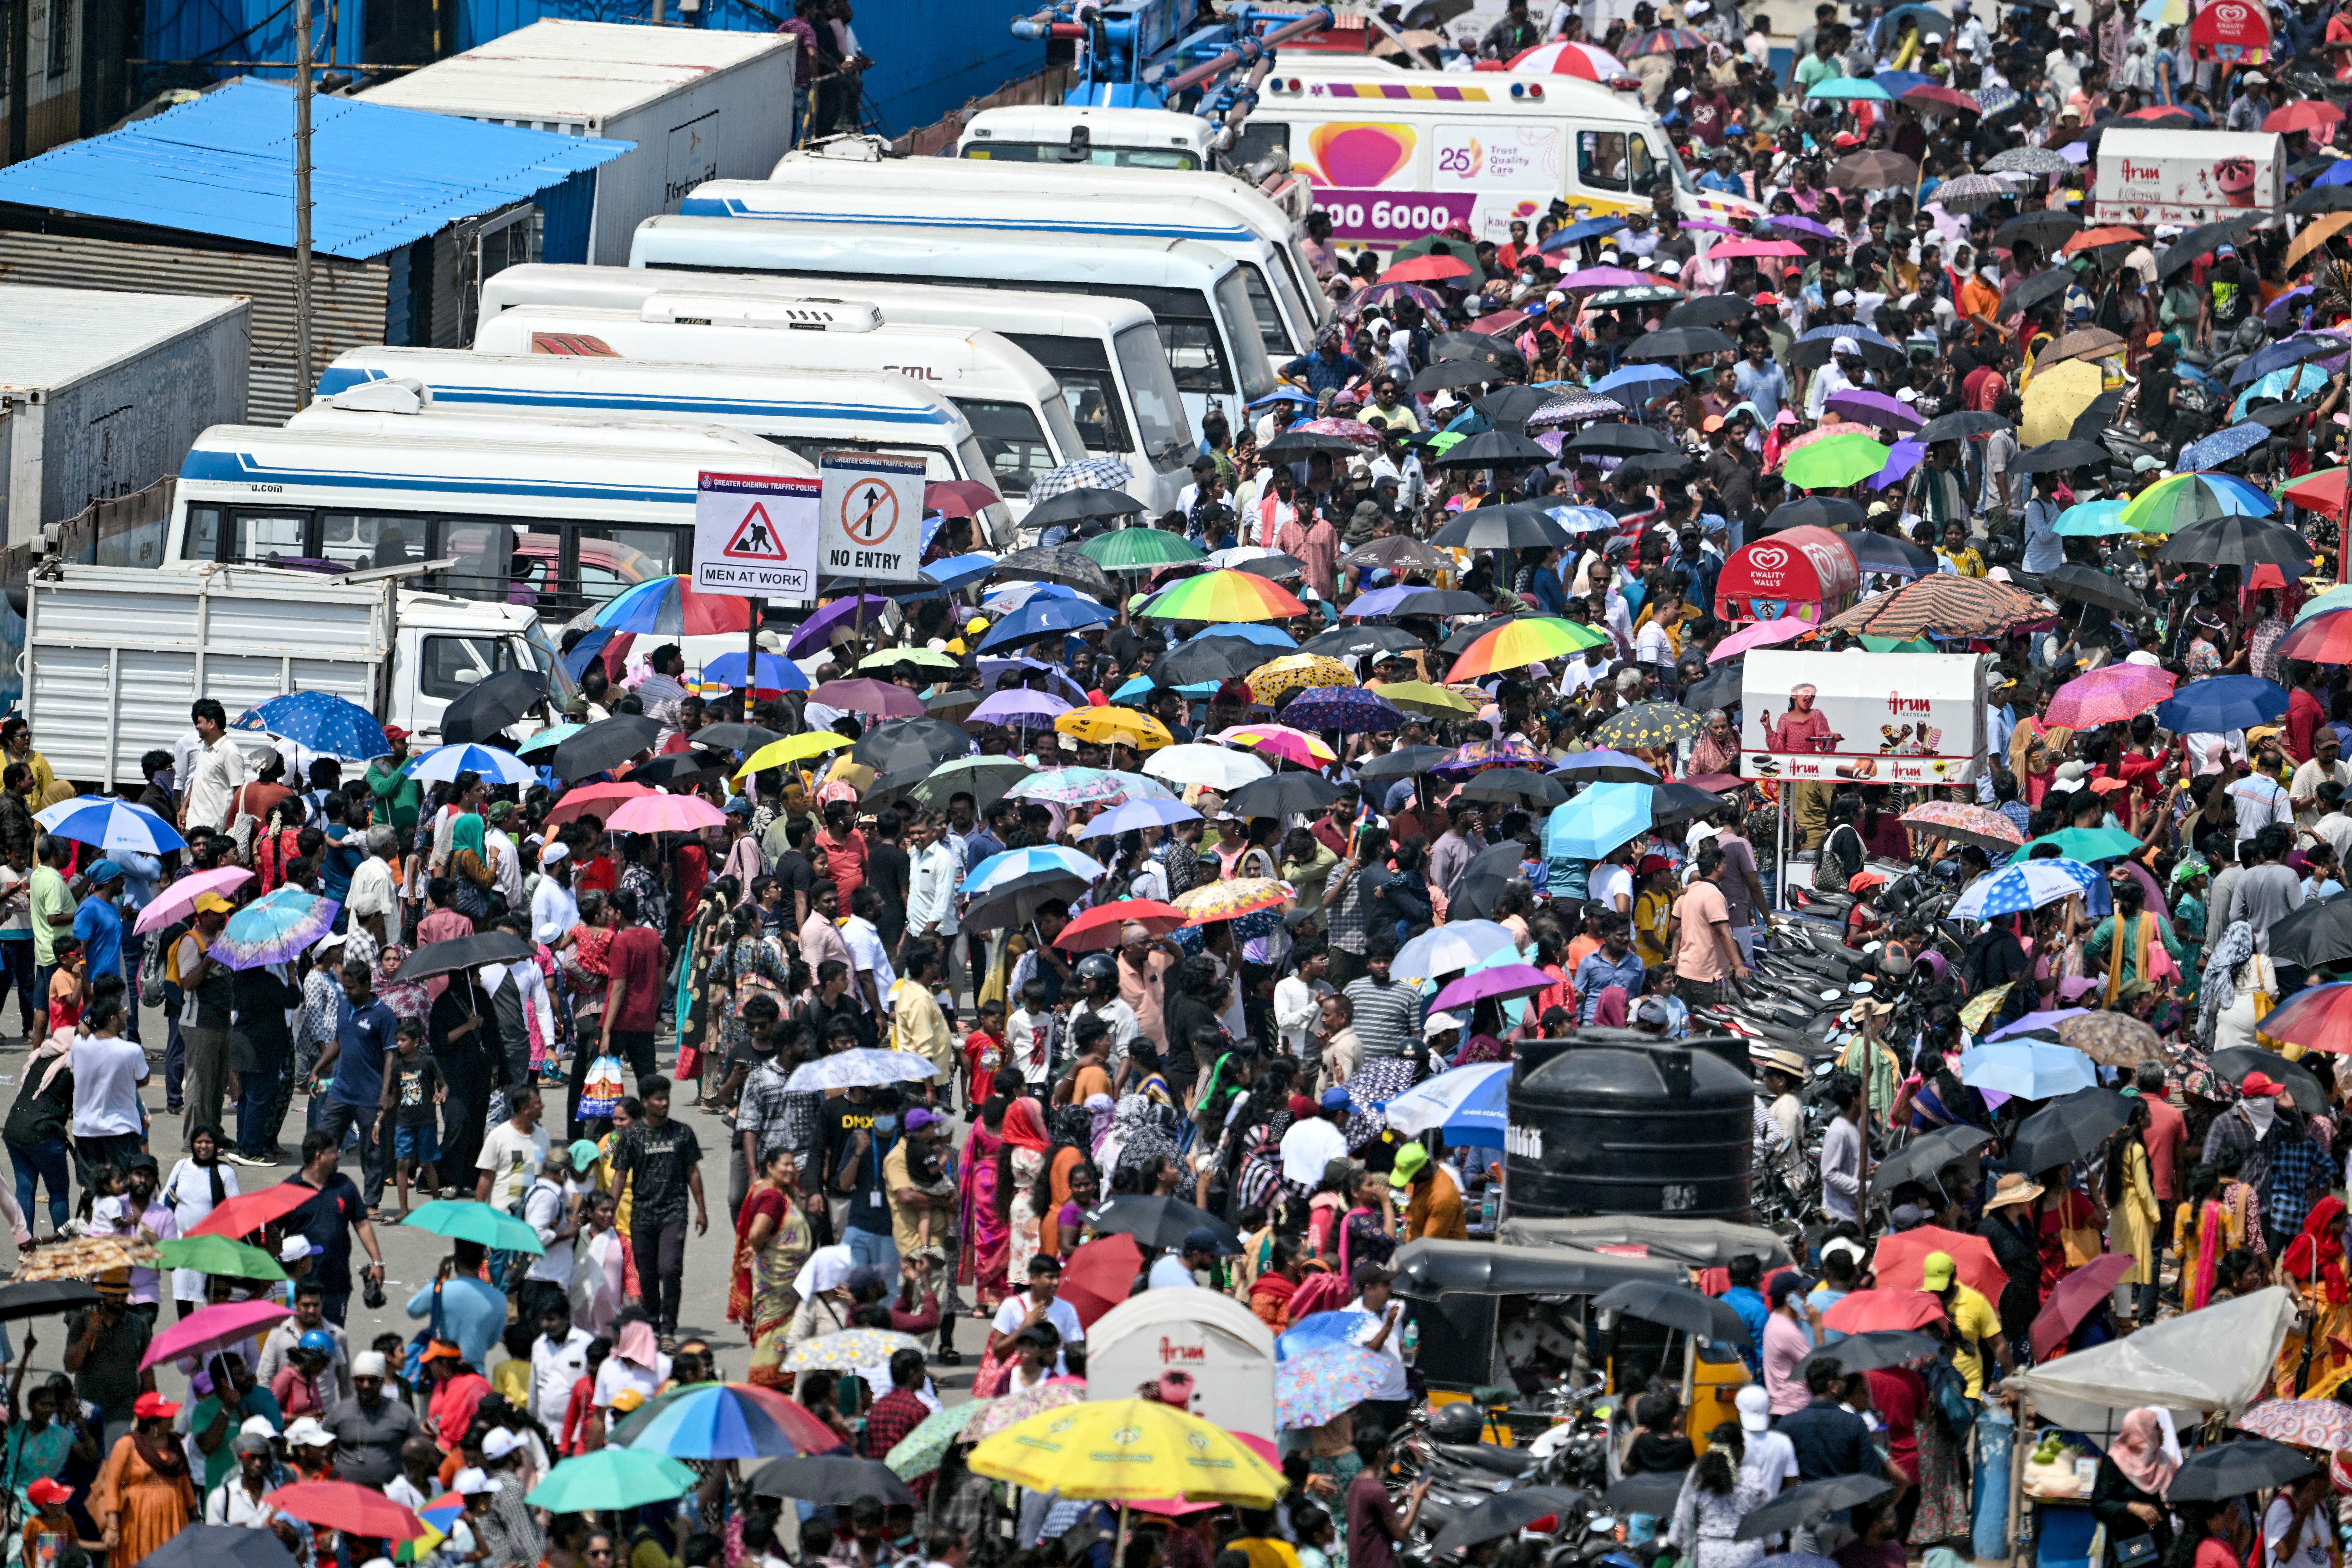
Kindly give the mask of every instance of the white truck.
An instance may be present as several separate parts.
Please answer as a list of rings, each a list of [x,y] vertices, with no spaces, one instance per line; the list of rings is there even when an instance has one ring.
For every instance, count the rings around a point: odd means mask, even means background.
[[[190,562],[149,568],[95,566],[51,562],[31,573],[26,596],[22,708],[56,773],[87,788],[134,793],[143,781],[139,760],[148,750],[169,750],[190,726],[190,704],[205,695],[219,700],[231,717],[269,698],[299,690],[322,690],[346,698],[426,744],[437,743],[441,715],[452,700],[498,668],[548,669],[561,694],[564,678],[534,608],[411,590],[400,584],[415,569],[372,570],[331,575],[298,569]]]

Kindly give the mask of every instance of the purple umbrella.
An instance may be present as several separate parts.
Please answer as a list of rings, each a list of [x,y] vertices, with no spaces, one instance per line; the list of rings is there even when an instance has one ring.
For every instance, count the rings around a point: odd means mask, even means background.
[[[1826,239],[1842,239],[1845,237],[1816,220],[1799,215],[1774,216],[1762,221],[1776,230],[1805,234]]]
[[[1913,405],[1887,394],[1871,390],[1850,389],[1832,394],[1826,402],[1829,409],[1869,425],[1916,430],[1925,422]]]
[[[2054,1027],[2057,1023],[2090,1010],[2082,1008],[2066,1008],[2029,1014],[1986,1037],[1987,1039],[1998,1039],[2010,1036]]]
[[[1402,730],[1406,717],[1393,703],[1367,689],[1349,687],[1315,689],[1298,696],[1280,711],[1279,721],[1291,727],[1312,731],[1328,731],[1381,733]]]
[[[1072,703],[1052,693],[1019,689],[994,691],[975,707],[964,722],[1007,724],[1024,728],[1050,727],[1057,716],[1071,710]]]
[[[1343,617],[1366,617],[1391,615],[1408,594],[1417,591],[1415,587],[1401,585],[1373,590],[1360,595],[1339,612]]]
[[[2299,302],[2314,292],[2313,286],[2305,285],[2286,290],[2263,308],[2263,316],[2274,328],[2282,322],[2280,312],[2292,310]]]
[[[1924,458],[1925,444],[1915,440],[1903,440],[1895,443],[1890,449],[1888,460],[1879,472],[1864,481],[1866,487],[1874,489],[1882,489],[1903,480]]]
[[[1563,274],[1556,286],[1564,290],[1570,289],[1654,285],[1662,281],[1656,275],[1619,268],[1597,267]]]
[[[1572,756],[1550,771],[1556,776],[1576,776],[1604,783],[1655,784],[1660,775],[1653,766],[1630,754],[1601,747]]]
[[[1524,963],[1508,963],[1465,974],[1444,988],[1432,1004],[1436,1011],[1446,1011],[1487,999],[1500,1000],[1530,997],[1559,984],[1554,977]]]
[[[833,628],[845,623],[855,623],[862,611],[865,621],[878,621],[883,612],[889,608],[893,601],[881,595],[864,595],[833,602],[819,609],[797,629],[785,649],[788,657],[798,658],[824,651],[829,645],[829,635]]]
[[[1087,693],[1057,667],[1045,661],[1025,657],[1000,658],[982,658],[977,663],[983,684],[993,683],[1004,669],[1017,669],[1026,672],[1049,674],[1057,684],[1059,689],[1066,692],[1075,703],[1087,700]]]

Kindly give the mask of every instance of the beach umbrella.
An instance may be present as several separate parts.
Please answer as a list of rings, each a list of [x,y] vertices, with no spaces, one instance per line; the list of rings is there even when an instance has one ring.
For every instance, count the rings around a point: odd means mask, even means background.
[[[1450,681],[1466,681],[1489,673],[1560,658],[1608,644],[1607,635],[1580,623],[1555,616],[1525,616],[1509,621],[1476,640],[1460,655],[1447,674]]]
[[[34,819],[46,833],[93,846],[102,852],[124,851],[157,856],[186,847],[186,843],[173,826],[152,810],[116,797],[82,796],[63,801],[35,813]]]
[[[974,1474],[1070,1499],[1129,1501],[1148,1498],[1181,1498],[1198,1502],[1226,1502],[1251,1508],[1270,1508],[1287,1487],[1279,1470],[1223,1428],[1156,1400],[1131,1398],[1093,1402],[1036,1415],[975,1445],[967,1461]]]
[[[2272,500],[2245,480],[2231,475],[2198,472],[2175,474],[2157,480],[2128,503],[2122,520],[2140,532],[2171,533],[2188,524],[2222,516],[2269,517],[2278,509]]]
[[[291,961],[331,931],[341,906],[337,901],[310,894],[289,883],[234,912],[207,954],[232,971],[242,971]]]

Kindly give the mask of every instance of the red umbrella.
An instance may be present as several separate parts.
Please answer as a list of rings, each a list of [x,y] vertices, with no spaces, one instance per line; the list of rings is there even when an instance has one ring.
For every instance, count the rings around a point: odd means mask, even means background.
[[[1469,276],[1475,269],[1465,261],[1451,256],[1423,255],[1395,265],[1381,275],[1379,282],[1412,281],[1416,282],[1443,281]]]
[[[2263,1033],[2273,1039],[2325,1051],[2352,1055],[2352,983],[2340,982],[2307,987],[2262,1017]]]
[[[973,480],[950,479],[928,482],[924,488],[923,503],[925,509],[940,510],[950,516],[975,517],[983,509],[1003,500],[989,485]]]
[[[1977,115],[1982,112],[1982,107],[1972,95],[1963,90],[1934,84],[1924,84],[1911,89],[1901,95],[1902,101],[1924,108],[1928,104]]]
[[[2128,1253],[2106,1253],[2062,1278],[2031,1327],[2031,1340],[2035,1361],[2043,1361],[2113,1289],[2117,1281],[2136,1267],[2136,1259]]]
[[[1916,1289],[1880,1289],[1850,1292],[1823,1313],[1823,1324],[1843,1333],[1852,1334],[1882,1330],[1917,1330],[1942,1320],[1943,1307],[1937,1299]]]
[[[2168,106],[2154,106],[2132,111],[2121,117],[2127,120],[2170,128],[2186,128],[2196,124],[2195,118],[2183,110]]]
[[[2262,128],[2265,132],[2291,133],[2296,132],[2326,132],[2346,117],[2344,110],[2323,100],[2302,100],[2275,110],[2266,116]]]
[[[2147,237],[2137,229],[2123,226],[2110,226],[2083,230],[2071,237],[2062,247],[2062,254],[2070,256],[2110,245],[2140,242]]]
[[[1130,1234],[1114,1233],[1076,1247],[1066,1261],[1059,1291],[1060,1298],[1073,1306],[1084,1326],[1089,1327],[1111,1308],[1128,1300],[1143,1266],[1142,1250]]]
[[[2352,608],[2324,611],[2297,625],[2276,645],[2282,656],[2320,664],[2337,665],[2352,663]]]
[[[1070,952],[1108,952],[1120,945],[1122,926],[1129,920],[1140,923],[1153,939],[1163,936],[1188,924],[1188,916],[1170,903],[1144,899],[1118,900],[1090,909],[1066,925],[1053,944]]]
[[[921,717],[926,710],[920,700],[903,688],[866,678],[829,681],[815,688],[807,700],[874,717],[902,718]]]
[[[315,1189],[291,1181],[226,1199],[186,1233],[191,1237],[215,1235],[235,1238],[244,1237],[288,1215],[319,1194]]]
[[[569,823],[584,814],[592,813],[601,817],[609,817],[618,806],[631,799],[656,793],[649,785],[622,781],[581,785],[567,792],[548,814],[546,821],[551,824]]]
[[[2287,486],[2281,493],[2284,499],[2308,510],[2323,511],[2335,516],[2341,516],[2346,504],[2347,477],[2352,477],[2352,469],[2336,468],[2308,476]]]
[[[419,1539],[427,1533],[427,1526],[409,1508],[370,1488],[344,1481],[301,1481],[267,1494],[262,1501],[302,1521],[362,1537],[403,1542]]]
[[[1872,1264],[1880,1288],[1922,1290],[1922,1262],[1930,1253],[1945,1252],[1953,1258],[1960,1281],[1993,1300],[2009,1281],[1987,1241],[1982,1237],[1934,1226],[1921,1226],[1886,1236],[1880,1240]]]

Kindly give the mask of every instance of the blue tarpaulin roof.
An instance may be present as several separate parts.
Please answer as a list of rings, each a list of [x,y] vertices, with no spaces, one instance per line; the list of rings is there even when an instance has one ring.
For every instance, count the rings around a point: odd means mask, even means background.
[[[294,96],[290,87],[247,78],[113,132],[68,144],[0,172],[0,202],[291,247],[294,242],[293,182]],[[498,125],[322,95],[312,103],[312,246],[322,254],[363,260],[436,232],[456,221],[521,200],[630,151],[635,143]]]

